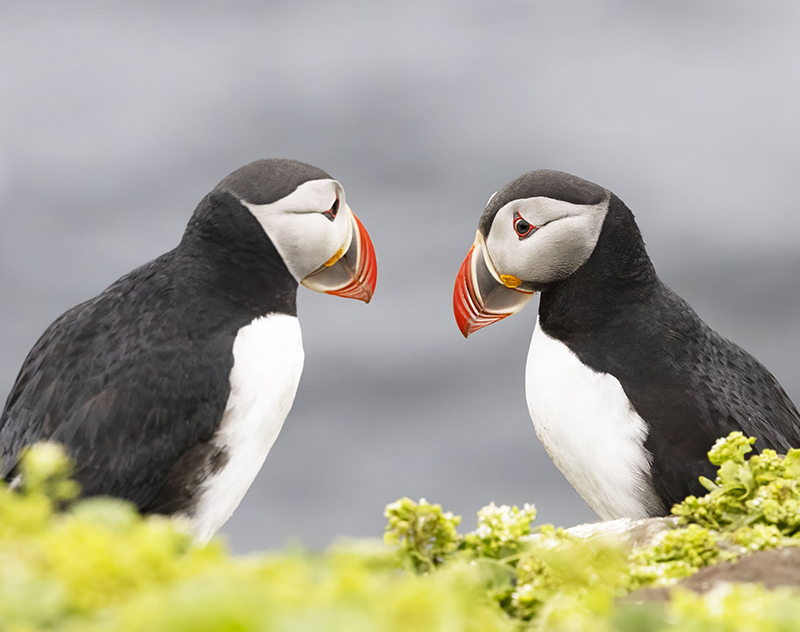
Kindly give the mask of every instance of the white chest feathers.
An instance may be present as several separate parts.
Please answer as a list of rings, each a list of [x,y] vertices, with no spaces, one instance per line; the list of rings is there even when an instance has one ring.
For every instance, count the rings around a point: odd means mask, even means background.
[[[196,537],[201,542],[207,541],[228,519],[239,504],[261,468],[292,406],[303,367],[304,357],[300,327],[297,317],[272,314],[257,319],[238,331],[233,347],[234,364],[230,376],[230,392],[221,424],[213,440],[226,454],[225,465],[205,481],[196,507],[191,519]]]
[[[526,393],[529,410],[537,435],[554,463],[599,517],[604,520],[623,518],[639,519],[654,515],[661,509],[661,502],[653,488],[650,475],[651,454],[643,447],[647,436],[647,425],[630,403],[619,381],[613,375],[596,372],[584,365],[566,345],[544,333],[537,322],[531,343],[526,369]]]

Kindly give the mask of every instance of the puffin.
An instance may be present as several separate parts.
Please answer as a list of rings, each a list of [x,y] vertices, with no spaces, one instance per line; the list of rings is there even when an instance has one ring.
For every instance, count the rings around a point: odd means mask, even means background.
[[[785,453],[790,447],[800,447],[800,413],[776,379],[757,359],[710,328],[689,304],[659,280],[632,212],[614,193],[594,183],[560,171],[540,170],[524,174],[494,194],[481,215],[475,240],[456,277],[453,301],[456,323],[465,337],[521,310],[536,292],[540,292],[538,316],[528,353],[525,379],[527,404],[537,435],[554,463],[601,520],[634,519],[668,515],[672,505],[691,495],[705,494],[698,477],[714,478],[715,470],[706,455],[717,439],[737,430],[757,438],[756,447]]]
[[[347,204],[343,186],[320,168],[290,159],[262,159],[243,166],[223,179],[196,207],[176,248],[120,278],[99,295],[66,311],[47,328],[26,357],[0,417],[0,475],[11,482],[17,478],[19,461],[26,447],[41,440],[61,443],[74,461],[74,475],[85,496],[107,495],[130,501],[142,512],[184,517],[198,542],[206,542],[231,516],[262,466],[293,403],[305,359],[295,300],[299,284],[318,292],[370,302],[377,280],[376,255],[369,234]]]

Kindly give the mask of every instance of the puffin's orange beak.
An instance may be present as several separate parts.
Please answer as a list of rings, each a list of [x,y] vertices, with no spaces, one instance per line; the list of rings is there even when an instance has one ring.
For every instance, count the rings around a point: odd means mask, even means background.
[[[357,299],[369,303],[373,295],[377,279],[377,267],[375,251],[369,235],[363,225],[350,210],[351,234],[349,244],[345,246],[321,267],[304,278],[302,284],[312,290],[343,297]]]
[[[521,280],[510,275],[498,275],[488,255],[482,234],[478,231],[475,241],[461,266],[456,279],[453,300],[454,312],[457,324],[462,334],[466,337],[478,330],[505,318],[521,310],[534,294],[532,290],[523,288]]]

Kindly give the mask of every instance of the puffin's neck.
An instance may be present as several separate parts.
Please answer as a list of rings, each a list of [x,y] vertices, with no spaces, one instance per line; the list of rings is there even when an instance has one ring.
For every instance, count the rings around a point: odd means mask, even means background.
[[[643,302],[660,283],[646,250],[643,240],[632,213],[619,198],[612,194],[609,206],[597,244],[591,256],[578,270],[565,280],[556,283],[542,292],[539,307],[539,320],[542,330],[549,335],[565,342],[573,342],[583,336],[589,336],[618,319],[630,305]]]
[[[191,283],[201,285],[222,303],[253,318],[275,312],[296,316],[296,298],[298,285],[272,242],[256,219],[234,196],[227,192],[213,191],[201,201],[189,222],[181,242],[175,252],[181,264],[191,271]]]

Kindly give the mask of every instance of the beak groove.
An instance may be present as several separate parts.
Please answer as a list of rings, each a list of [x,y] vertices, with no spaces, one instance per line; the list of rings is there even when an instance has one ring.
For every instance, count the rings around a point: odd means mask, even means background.
[[[320,267],[302,280],[302,284],[312,290],[346,298],[352,298],[369,303],[374,293],[377,280],[377,265],[375,251],[368,233],[358,218],[350,211],[352,219],[351,237],[345,253],[338,252]]]
[[[377,280],[377,267],[376,256],[373,245],[368,233],[358,218],[353,214],[356,226],[353,237],[353,242],[357,242],[356,249],[355,265],[351,267],[351,281],[341,288],[329,290],[326,293],[342,297],[356,299],[369,303],[374,293]],[[352,249],[352,243],[351,248],[337,263],[344,261],[349,264],[348,258]]]
[[[521,287],[516,282],[513,288],[508,281],[504,283],[494,270],[493,266],[486,256],[483,236],[478,232],[474,243],[463,262],[457,275],[454,289],[453,302],[454,315],[459,329],[465,338],[477,331],[509,316],[521,310],[532,297],[534,292]]]

